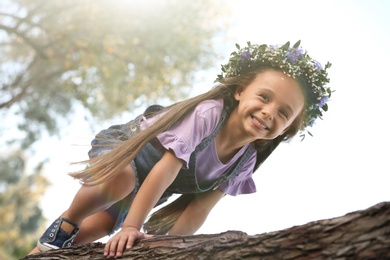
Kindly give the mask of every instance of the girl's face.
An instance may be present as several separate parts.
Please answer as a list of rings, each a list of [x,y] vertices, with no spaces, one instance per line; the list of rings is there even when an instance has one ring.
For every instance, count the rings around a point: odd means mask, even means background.
[[[273,139],[285,132],[294,120],[301,112],[304,106],[305,102],[304,96],[300,86],[297,81],[281,72],[273,70],[268,70],[258,73],[256,77],[248,86],[241,88],[237,88],[235,94],[235,98],[239,103],[237,110],[237,120],[240,120],[245,134],[249,135],[248,138],[257,139]]]

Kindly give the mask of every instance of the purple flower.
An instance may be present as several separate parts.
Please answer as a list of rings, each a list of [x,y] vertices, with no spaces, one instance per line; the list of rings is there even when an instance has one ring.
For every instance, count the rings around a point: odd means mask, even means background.
[[[319,109],[320,108],[324,106],[327,102],[329,98],[330,97],[325,96],[324,98],[323,96],[318,104]]]
[[[292,49],[288,51],[285,55],[290,61],[291,63],[295,63],[295,61],[301,58],[302,58],[304,52],[302,48],[299,47],[299,48]]]
[[[320,62],[316,61],[315,60],[315,65],[318,70],[322,70],[323,68],[323,67]]]
[[[250,60],[251,54],[249,50],[247,50],[247,51],[241,54],[240,57],[242,58],[242,62],[245,62]]]

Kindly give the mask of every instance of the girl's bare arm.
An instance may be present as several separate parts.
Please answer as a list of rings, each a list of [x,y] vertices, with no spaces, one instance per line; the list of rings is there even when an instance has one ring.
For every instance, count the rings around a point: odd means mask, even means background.
[[[130,208],[130,210],[122,226],[122,229],[112,238],[107,243],[104,252],[105,256],[121,256],[125,247],[129,249],[133,244],[136,239],[144,238],[145,234],[139,232],[147,216],[155,205],[163,193],[167,188],[175,179],[183,164],[183,162],[175,156],[173,152],[170,151],[166,151],[160,161],[155,165],[146,178],[140,188]]]
[[[221,190],[218,189],[210,191],[198,195],[191,201],[172,228],[169,233],[171,235],[192,235],[202,226],[211,210],[225,194]]]
[[[141,186],[133,202],[128,215],[123,223],[122,227],[128,226],[137,228],[139,230],[142,226],[149,213],[159,200],[163,193],[174,180],[184,163],[179,159],[170,151],[166,151],[163,156],[150,172]]]

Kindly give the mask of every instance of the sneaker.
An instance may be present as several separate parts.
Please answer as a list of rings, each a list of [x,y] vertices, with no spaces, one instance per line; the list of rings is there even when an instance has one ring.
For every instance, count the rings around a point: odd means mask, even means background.
[[[69,247],[72,245],[73,241],[79,230],[79,227],[68,220],[64,218],[60,217],[52,223],[42,236],[37,243],[37,247],[42,251],[47,251],[52,249],[56,249]]]

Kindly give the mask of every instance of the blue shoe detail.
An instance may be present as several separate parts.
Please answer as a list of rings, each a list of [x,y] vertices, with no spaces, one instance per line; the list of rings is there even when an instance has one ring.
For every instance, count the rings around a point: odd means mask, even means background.
[[[70,247],[79,230],[79,227],[68,220],[60,217],[52,223],[42,236],[37,243],[37,247],[42,251],[47,251],[52,249],[56,249]],[[70,234],[63,230],[61,226],[63,222],[66,222],[74,227],[72,232]]]

